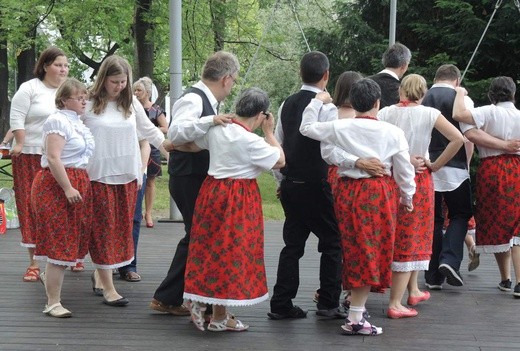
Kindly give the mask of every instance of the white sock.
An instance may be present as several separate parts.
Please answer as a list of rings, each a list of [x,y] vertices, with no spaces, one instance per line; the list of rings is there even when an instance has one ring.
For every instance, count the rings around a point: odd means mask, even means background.
[[[348,315],[348,319],[354,324],[356,324],[360,322],[363,318],[363,312],[365,311],[365,307],[363,306],[350,306],[349,312]]]

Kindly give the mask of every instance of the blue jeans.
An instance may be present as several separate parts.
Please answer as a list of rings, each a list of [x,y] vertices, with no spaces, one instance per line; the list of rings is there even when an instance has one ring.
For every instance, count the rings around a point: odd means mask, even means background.
[[[445,278],[438,271],[439,264],[447,264],[457,271],[459,270],[463,257],[464,242],[468,226],[468,222],[472,215],[472,201],[470,181],[468,178],[455,190],[447,192],[435,192],[435,216],[432,255],[428,269],[425,273],[426,282],[432,284],[442,284]],[[443,228],[444,218],[442,212],[442,202],[444,201],[448,208],[449,225],[443,235]]]
[[[138,191],[133,221],[133,227],[132,234],[134,246],[134,259],[129,265],[119,268],[119,274],[124,275],[127,271],[137,272],[137,249],[139,237],[142,218],[142,206],[146,185],[147,176],[144,173],[143,178],[143,183],[140,190]]]

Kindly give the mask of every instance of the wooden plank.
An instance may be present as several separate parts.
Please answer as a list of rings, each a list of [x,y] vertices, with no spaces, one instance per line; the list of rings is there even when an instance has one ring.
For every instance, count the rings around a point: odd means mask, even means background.
[[[500,279],[493,256],[481,256],[481,267],[471,273],[466,272],[464,261],[462,271],[466,284],[460,288],[445,286],[444,291],[433,291],[431,300],[418,306],[420,315],[416,318],[399,320],[388,320],[385,313],[389,294],[371,294],[367,305],[373,323],[384,328],[384,334],[377,337],[352,337],[340,335],[341,320],[323,320],[315,316],[316,306],[311,300],[319,283],[318,276],[319,259],[316,238],[311,235],[301,262],[301,286],[294,303],[310,311],[306,320],[272,321],[265,316],[269,309],[268,301],[252,307],[232,308],[233,312],[252,327],[246,333],[220,333],[200,332],[190,325],[187,317],[177,317],[155,313],[147,307],[155,290],[167,271],[177,243],[182,236],[183,225],[179,223],[157,223],[153,229],[142,228],[139,249],[138,264],[143,280],[137,284],[115,279],[118,291],[131,300],[130,306],[122,308],[114,308],[103,305],[100,297],[93,296],[90,279],[92,267],[87,261],[86,271],[79,273],[66,272],[63,293],[63,304],[73,312],[73,318],[60,320],[43,315],[41,311],[46,301],[44,287],[38,283],[24,283],[21,278],[27,263],[27,252],[19,245],[20,235],[18,230],[9,230],[7,234],[0,237],[0,297],[0,350],[211,350],[412,350],[447,349],[451,351],[482,350],[520,350],[520,335],[515,324],[520,308],[520,300],[513,299],[512,294],[500,292],[496,286]],[[281,222],[266,222],[265,257],[270,292],[275,282],[279,251],[283,247]]]

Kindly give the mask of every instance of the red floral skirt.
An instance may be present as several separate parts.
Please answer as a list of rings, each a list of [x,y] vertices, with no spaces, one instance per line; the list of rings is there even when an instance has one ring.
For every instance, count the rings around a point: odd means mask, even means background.
[[[434,222],[434,192],[433,181],[430,171],[416,174],[415,178],[416,186],[416,192],[413,199],[414,210],[410,213],[401,206],[399,206],[397,217],[397,227],[396,229],[392,270],[402,272],[421,270],[427,270],[432,251],[433,230]]]
[[[205,303],[227,306],[242,306],[255,304],[266,300],[268,296],[264,259],[264,231],[261,199],[256,179],[218,179],[208,176],[202,184],[196,203],[193,219],[185,277],[184,298]]]
[[[342,240],[343,258],[343,284],[345,289],[349,289],[369,286],[375,291],[379,291],[390,286],[391,282],[391,266],[393,254],[394,238],[396,226],[397,201],[397,186],[393,178],[389,177],[358,179],[342,177],[339,181],[334,205]]]
[[[61,265],[74,266],[78,261],[82,261],[88,252],[92,222],[92,196],[90,182],[86,170],[69,168],[65,169],[72,187],[79,191],[83,200],[81,203],[69,204],[64,192],[47,167],[37,173],[32,186],[31,201],[36,221],[36,247],[34,255],[36,259],[42,260]]]
[[[334,165],[329,165],[328,170],[328,179],[327,179],[330,185],[332,193],[335,199],[335,196],[339,179],[338,172],[338,167]]]
[[[20,225],[21,237],[22,235],[21,246],[35,248],[36,225],[33,211],[31,205],[31,190],[32,184],[37,172],[41,170],[41,155],[35,154],[22,154],[12,157],[13,186],[15,193],[15,198]]]
[[[475,216],[476,224],[476,242],[478,251],[494,253],[507,251],[512,238],[520,236],[520,155],[501,155],[494,157],[487,157],[482,159],[477,171],[476,182],[476,197],[477,203]]]
[[[126,184],[106,184],[93,181],[91,182],[93,197],[93,214],[92,237],[89,248],[90,255],[95,266],[102,269],[112,269],[122,267],[131,263],[134,257],[134,248],[132,234],[133,220],[137,194],[137,180]]]

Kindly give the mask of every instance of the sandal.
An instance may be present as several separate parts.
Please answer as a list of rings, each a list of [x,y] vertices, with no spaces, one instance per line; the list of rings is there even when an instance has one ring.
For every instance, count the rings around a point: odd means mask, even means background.
[[[40,272],[40,268],[38,267],[28,267],[23,277],[23,281],[26,282],[37,282],[39,279]]]
[[[206,306],[195,301],[189,301],[188,304],[188,309],[190,310],[191,318],[192,321],[196,328],[201,331],[204,331],[204,321],[205,323],[204,317],[204,313],[206,309]]]
[[[218,320],[211,319],[207,329],[210,331],[216,332],[229,331],[233,331],[237,332],[246,331],[249,327],[249,325],[243,324],[240,320],[236,319],[233,315],[227,314],[225,319],[216,321]]]
[[[84,271],[84,266],[83,262],[77,262],[75,266],[71,266],[71,271],[74,272],[79,272]]]
[[[469,259],[468,266],[468,271],[472,271],[476,269],[480,264],[480,253],[478,253],[475,251],[476,245],[473,245],[468,252]]]
[[[123,279],[129,282],[137,282],[141,281],[141,276],[137,273],[132,271],[128,271],[126,272],[125,272],[121,275],[122,279]]]
[[[355,324],[351,322],[347,319],[344,325],[341,326],[343,334],[348,335],[366,335],[368,336],[379,335],[383,333],[382,328],[373,325],[369,323],[363,318],[359,323]]]

